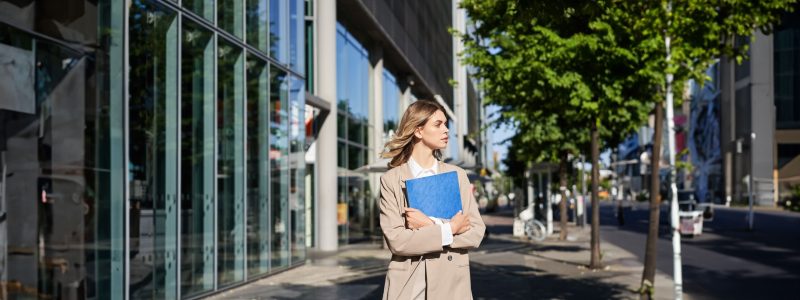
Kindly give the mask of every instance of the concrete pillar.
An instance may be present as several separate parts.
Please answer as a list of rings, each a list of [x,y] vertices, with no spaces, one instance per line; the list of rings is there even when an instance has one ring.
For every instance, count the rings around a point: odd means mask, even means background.
[[[412,103],[412,100],[411,87],[407,85],[403,89],[400,102],[401,102],[401,110],[400,108],[401,115],[405,112],[406,108]],[[397,78],[399,85],[399,80],[401,79]]]
[[[384,139],[383,130],[384,117],[383,114],[383,81],[384,65],[382,48],[378,47],[374,47],[369,53],[371,65],[370,72],[370,95],[369,99],[371,120],[374,129],[370,134],[369,147],[373,150],[369,151],[367,164],[371,164],[375,162],[379,159],[379,155],[383,150]],[[368,199],[370,208],[368,214],[370,228],[376,228],[375,221],[378,217],[371,214],[375,211],[374,207],[379,200],[380,194],[380,174],[376,173],[369,173],[369,183],[371,187],[372,199]]]
[[[751,168],[755,181],[754,185],[756,194],[754,200],[756,205],[772,206],[776,204],[773,191],[773,152],[775,129],[774,93],[773,48],[773,35],[766,35],[758,31],[751,45],[751,109],[751,132],[755,133],[755,138],[752,142],[752,147],[750,152]]]
[[[384,64],[382,47],[374,47],[369,54],[371,63],[370,76],[370,112],[372,116],[371,120],[374,125],[374,131],[371,136],[370,146],[376,150],[371,152],[369,158],[372,163],[378,156],[376,155],[383,150],[384,139],[383,128],[384,123],[383,108],[383,82]]]
[[[457,141],[452,145],[457,147],[458,157],[454,158],[468,164],[472,163],[475,164],[473,160],[467,158],[467,153],[464,146],[464,137],[467,133],[468,128],[467,109],[467,91],[468,83],[466,66],[461,63],[458,54],[463,51],[464,47],[463,43],[459,37],[454,35],[452,39],[453,45],[453,78],[457,83],[453,88],[453,110],[456,117],[456,137]],[[459,8],[459,1],[452,1],[452,27],[459,32],[466,32],[466,13],[464,9]]]
[[[720,59],[719,71],[720,97],[720,146],[723,157],[723,165],[724,195],[723,202],[728,206],[735,196],[733,164],[736,155],[735,134],[735,105],[733,101],[735,93],[734,84],[734,61],[724,57]]]
[[[319,222],[318,226],[319,250],[324,251],[335,251],[338,247],[337,202],[338,187],[337,182],[337,108],[336,101],[337,97],[336,84],[336,1],[332,0],[317,1],[316,10],[317,21],[316,26],[318,54],[317,59],[317,93],[320,98],[331,102],[330,111],[322,124],[317,142],[319,148],[325,151],[317,151],[317,166],[319,170],[318,185],[318,210]]]

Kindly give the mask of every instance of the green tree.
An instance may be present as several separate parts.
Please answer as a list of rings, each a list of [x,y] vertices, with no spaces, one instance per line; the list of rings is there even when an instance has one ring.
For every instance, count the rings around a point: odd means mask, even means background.
[[[464,61],[477,69],[475,76],[482,79],[482,87],[487,103],[499,106],[502,117],[518,126],[522,142],[529,144],[526,149],[532,159],[545,159],[564,162],[568,153],[584,150],[583,144],[590,144],[593,169],[592,176],[592,215],[591,268],[600,268],[598,187],[600,136],[608,143],[618,142],[643,122],[656,99],[653,91],[658,79],[647,73],[642,73],[644,60],[656,47],[643,47],[629,33],[632,29],[612,21],[613,15],[609,10],[615,8],[601,1],[515,1],[467,0],[460,3],[474,22],[474,31],[461,36],[465,42]]]
[[[795,0],[766,0],[760,1],[736,0],[714,1],[710,0],[634,1],[613,0],[607,3],[612,14],[610,19],[624,27],[630,28],[640,47],[652,49],[657,48],[656,54],[645,58],[643,74],[659,77],[659,94],[666,90],[668,76],[674,78],[676,90],[680,91],[683,84],[690,78],[702,83],[706,78],[705,71],[714,63],[717,58],[724,57],[740,62],[747,56],[747,45],[736,46],[732,42],[735,37],[753,36],[755,29],[768,33],[779,20],[780,13],[791,9]],[[656,246],[659,218],[659,179],[658,175],[663,127],[663,101],[657,101],[655,111],[655,133],[652,162],[652,171],[650,198],[650,221],[645,256],[645,264],[640,291],[642,298],[652,298],[656,261]],[[667,58],[666,38],[670,39],[669,58]],[[671,173],[674,179],[674,168]]]

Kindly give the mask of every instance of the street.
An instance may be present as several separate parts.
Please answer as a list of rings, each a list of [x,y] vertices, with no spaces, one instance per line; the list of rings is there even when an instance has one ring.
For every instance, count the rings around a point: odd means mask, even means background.
[[[694,299],[798,299],[797,285],[800,281],[800,258],[797,254],[800,249],[800,214],[778,211],[757,211],[754,220],[754,231],[748,231],[746,225],[747,209],[716,207],[714,221],[704,223],[703,235],[692,238],[682,238],[682,251],[684,291]],[[625,210],[625,224],[618,227],[612,203],[602,203],[601,208],[601,238],[634,253],[643,262],[648,219],[647,203],[639,203]],[[662,219],[658,244],[658,270],[672,276],[672,247],[667,228],[668,219]],[[668,206],[663,205],[660,218],[668,218]]]

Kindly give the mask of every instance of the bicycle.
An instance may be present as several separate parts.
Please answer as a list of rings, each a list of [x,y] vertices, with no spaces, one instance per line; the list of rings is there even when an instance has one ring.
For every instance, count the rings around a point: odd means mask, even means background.
[[[530,206],[519,214],[519,218],[524,222],[524,232],[527,237],[532,240],[539,242],[545,240],[546,236],[546,228],[544,224],[534,218],[533,207],[534,206]]]

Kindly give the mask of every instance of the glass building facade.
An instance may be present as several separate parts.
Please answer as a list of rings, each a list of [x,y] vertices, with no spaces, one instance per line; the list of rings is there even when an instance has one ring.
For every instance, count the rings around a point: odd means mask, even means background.
[[[338,209],[339,243],[344,244],[372,239],[380,236],[378,221],[377,192],[372,190],[373,182],[378,177],[355,171],[361,167],[376,161],[383,145],[395,133],[403,110],[402,93],[396,78],[389,69],[382,69],[381,76],[371,76],[376,70],[370,61],[370,54],[360,41],[355,37],[341,24],[337,24],[336,47],[336,62],[338,150],[337,164],[338,168]],[[372,96],[372,88],[376,83],[372,80],[381,80],[382,94]],[[382,101],[382,119],[376,118],[375,105],[377,101]],[[382,122],[383,131],[376,140],[375,130],[376,122]]]
[[[306,198],[305,11],[304,0],[187,0],[69,1],[0,1],[0,122],[0,299],[164,299],[195,298],[279,271],[306,261]]]
[[[375,151],[370,146],[374,123],[370,109],[372,105],[369,93],[370,69],[371,67],[366,49],[341,25],[337,24],[336,48],[337,68],[337,89],[338,167],[338,203],[339,235],[340,243],[367,238],[371,230],[369,226],[372,215],[369,209],[373,195],[366,175],[352,171],[368,163],[369,151]]]

